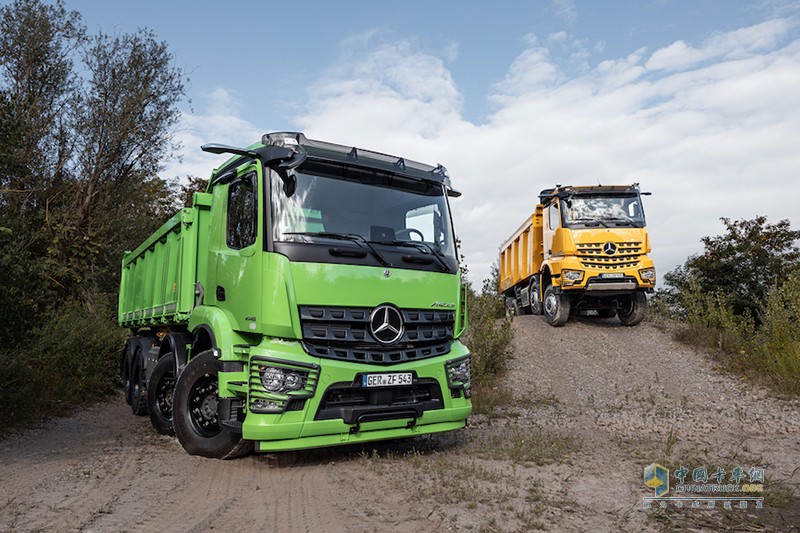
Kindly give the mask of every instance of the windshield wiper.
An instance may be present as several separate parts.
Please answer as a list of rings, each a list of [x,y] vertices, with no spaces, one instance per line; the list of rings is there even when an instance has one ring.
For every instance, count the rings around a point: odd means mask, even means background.
[[[581,224],[588,226],[597,226],[601,225],[605,227],[608,227],[600,220],[588,218],[581,218],[570,221],[570,223],[574,223]]]
[[[383,266],[390,267],[394,266],[389,262],[363,237],[361,235],[348,233],[322,232],[284,232],[283,235],[295,235],[326,238],[351,241],[355,243],[360,247],[366,247],[370,252],[379,262]]]
[[[407,241],[395,240],[393,241],[372,241],[381,244],[406,247],[412,247],[421,251],[425,254],[432,254],[433,257],[440,266],[442,271],[445,272],[450,270],[449,266],[444,261],[441,257],[444,257],[438,249],[426,242],[422,241]]]
[[[614,221],[614,223],[619,225],[619,224],[635,226],[636,224],[633,220],[627,217],[612,217],[614,218],[609,218],[606,220],[613,221]]]

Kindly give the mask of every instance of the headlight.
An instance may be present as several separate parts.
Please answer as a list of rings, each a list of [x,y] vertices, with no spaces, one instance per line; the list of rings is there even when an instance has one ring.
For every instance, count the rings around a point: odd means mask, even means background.
[[[290,391],[299,390],[303,385],[303,379],[305,376],[298,372],[295,372],[289,369],[285,369],[269,366],[260,366],[259,371],[261,375],[261,382],[265,390],[269,392],[282,393]]]
[[[575,270],[564,270],[561,275],[566,279],[572,282],[577,282],[583,279],[584,273],[583,271]]]
[[[449,389],[464,389],[466,398],[470,396],[471,382],[471,362],[470,355],[466,357],[447,362],[445,366]]]
[[[654,268],[648,268],[639,271],[641,279],[647,281],[651,283],[655,283],[656,277],[656,273]]]

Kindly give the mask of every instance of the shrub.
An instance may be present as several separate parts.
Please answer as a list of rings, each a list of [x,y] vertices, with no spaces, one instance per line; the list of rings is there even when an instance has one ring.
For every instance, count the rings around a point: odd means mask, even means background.
[[[469,291],[468,311],[469,315],[469,327],[467,335],[467,342],[472,354],[472,370],[473,382],[478,386],[489,385],[494,378],[504,372],[512,355],[512,348],[513,332],[511,320],[505,313],[502,299],[497,291],[497,278],[499,274],[497,266],[493,264],[491,277],[485,280],[480,294]]]
[[[0,403],[5,406],[0,417],[0,427],[5,428],[20,426],[45,417],[64,414],[72,406],[97,399],[113,390],[118,376],[118,351],[123,344],[125,334],[113,319],[113,308],[107,301],[95,302],[90,306],[73,301],[67,303],[56,312],[52,311],[42,319],[42,326],[34,330],[29,339],[13,350],[0,353]]]

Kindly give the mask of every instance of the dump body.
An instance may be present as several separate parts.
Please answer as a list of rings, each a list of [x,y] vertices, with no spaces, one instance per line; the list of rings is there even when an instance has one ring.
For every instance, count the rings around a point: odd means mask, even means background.
[[[181,210],[140,246],[123,257],[118,323],[132,331],[120,366],[134,414],[149,414],[155,428],[164,434],[174,432],[189,453],[226,458],[240,454],[247,444],[259,451],[281,451],[412,436],[462,428],[470,412],[470,352],[459,340],[466,328],[465,288],[462,284],[448,199],[455,196],[445,169],[375,152],[306,139],[302,134],[266,134],[261,142],[244,149],[209,145],[206,151],[235,154],[212,173],[206,193],[195,193],[193,206]]]
[[[551,322],[565,322],[564,309],[557,319],[551,315],[566,305],[568,312],[610,316],[617,313],[624,322],[640,322],[644,309],[635,309],[644,299],[643,293],[655,287],[655,269],[649,256],[650,244],[638,185],[627,186],[558,187],[543,191],[534,212],[501,246],[499,262],[499,290],[505,297],[508,308],[518,312],[544,312]],[[629,319],[627,315],[635,311],[637,316]]]
[[[203,193],[198,193],[193,206],[180,210],[134,251],[125,254],[122,265],[118,312],[118,319],[121,326],[130,328],[187,324],[195,304],[196,281],[200,278],[198,256],[201,243],[200,235],[208,228],[209,197]]]

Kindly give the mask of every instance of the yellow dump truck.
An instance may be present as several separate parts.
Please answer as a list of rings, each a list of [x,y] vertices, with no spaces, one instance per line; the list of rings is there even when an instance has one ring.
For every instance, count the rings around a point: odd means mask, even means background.
[[[641,197],[647,194],[640,191],[638,184],[618,186],[559,186],[541,191],[536,209],[501,247],[499,265],[499,291],[504,296],[507,312],[517,314],[543,314],[552,326],[563,326],[572,313],[610,318],[616,315],[624,326],[633,326],[643,321],[647,302],[646,293],[654,290],[656,279],[654,264],[649,256],[650,244]]]

